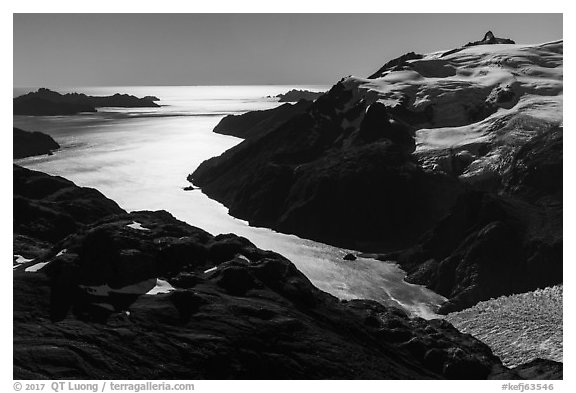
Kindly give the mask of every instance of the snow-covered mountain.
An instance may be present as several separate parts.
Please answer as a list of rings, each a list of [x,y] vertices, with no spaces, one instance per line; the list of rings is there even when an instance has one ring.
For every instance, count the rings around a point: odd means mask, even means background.
[[[533,45],[518,45],[487,33],[484,39],[459,48],[422,55],[411,52],[385,64],[369,78],[349,76],[341,80],[306,109],[289,117],[285,107],[279,122],[280,111],[271,110],[252,115],[253,124],[277,124],[267,129],[258,128],[248,139],[219,156],[206,161],[189,177],[203,192],[227,205],[232,215],[249,220],[252,225],[272,227],[277,230],[349,248],[380,253],[380,258],[395,260],[409,273],[407,280],[427,286],[449,299],[439,312],[457,311],[491,297],[521,292],[562,282],[562,170],[563,40]],[[222,122],[219,129],[235,123],[229,119]],[[246,116],[243,126],[251,129]]]
[[[404,113],[403,119],[415,126],[416,153],[446,149],[451,149],[455,152],[464,151],[475,160],[462,174],[461,178],[472,178],[484,175],[483,171],[496,169],[510,145],[519,145],[534,136],[541,127],[526,126],[522,123],[562,125],[563,81],[563,40],[535,45],[502,44],[496,45],[479,45],[421,55],[413,55],[374,75],[369,79],[350,76],[342,81],[343,85],[353,93],[353,97],[346,105],[351,108],[359,103],[366,107],[377,101],[389,108],[400,108]],[[445,169],[442,161],[437,155],[423,162],[426,168]],[[487,144],[500,145],[485,156],[478,155],[478,150]],[[427,158],[431,154],[420,154]]]

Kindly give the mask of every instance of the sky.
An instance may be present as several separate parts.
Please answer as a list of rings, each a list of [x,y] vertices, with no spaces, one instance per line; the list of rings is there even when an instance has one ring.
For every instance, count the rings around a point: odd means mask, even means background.
[[[519,43],[541,43],[562,38],[563,14],[13,14],[13,87],[40,86],[214,85],[285,84],[309,84],[330,85],[347,75],[368,76],[389,60],[411,51],[423,53],[458,47],[468,42],[482,39],[486,31],[491,30],[499,37],[510,38]]]

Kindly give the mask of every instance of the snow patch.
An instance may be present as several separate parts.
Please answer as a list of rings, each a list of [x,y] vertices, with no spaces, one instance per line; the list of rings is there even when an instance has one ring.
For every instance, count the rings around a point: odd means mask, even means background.
[[[125,225],[133,229],[144,231],[148,231],[151,229],[143,227],[142,224],[136,221],[134,221],[130,224]]]
[[[30,266],[25,269],[25,272],[36,272],[48,264],[50,262],[43,262]]]
[[[236,256],[235,257],[239,259],[243,260],[247,262],[251,262],[249,261],[251,260],[242,254],[236,254]]]
[[[67,252],[67,249],[62,249],[61,251],[57,253],[56,257],[58,257],[62,255]]]
[[[175,290],[175,288],[165,280],[157,279],[155,287],[146,293],[148,295],[155,295],[159,294],[168,293],[174,290]]]
[[[20,264],[22,264],[30,262],[34,260],[34,258],[28,259],[20,255],[16,254],[14,254],[15,259],[15,263]]]

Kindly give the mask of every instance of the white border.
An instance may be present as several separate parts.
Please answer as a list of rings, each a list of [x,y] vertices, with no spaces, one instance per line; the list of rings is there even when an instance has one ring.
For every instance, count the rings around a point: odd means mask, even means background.
[[[572,14],[564,1],[506,1],[482,0],[474,2],[465,2],[452,0],[439,2],[416,0],[408,2],[392,2],[371,0],[353,3],[340,1],[320,2],[293,0],[274,2],[261,0],[234,2],[229,0],[199,4],[185,4],[181,1],[165,0],[161,2],[121,1],[104,0],[91,2],[63,1],[58,2],[31,0],[5,3],[1,18],[3,52],[12,54],[12,13],[103,13],[169,13],[173,12],[190,13],[263,13],[329,13],[409,13],[416,10],[420,13],[470,12],[523,13],[564,13],[564,35],[566,47],[566,69],[571,70],[573,54],[571,40],[574,36]],[[326,390],[331,392],[372,391],[387,389],[393,392],[419,390],[427,392],[492,392],[501,391],[502,381],[452,381],[448,382],[434,381],[296,381],[279,383],[274,381],[240,382],[206,381],[196,381],[196,391],[221,391],[252,392],[257,391],[292,392],[297,389]],[[570,305],[574,304],[574,291],[571,286],[575,261],[573,247],[573,224],[576,217],[572,201],[575,194],[573,176],[576,168],[571,149],[575,146],[572,116],[573,110],[565,112],[566,129],[565,140],[566,151],[564,173],[565,197],[565,267],[564,274],[568,282],[564,289],[565,302],[564,325],[564,356],[565,372],[564,381],[554,381],[555,392],[568,391],[568,386],[574,386],[574,375],[569,370],[574,364],[573,350],[574,341],[570,333],[575,327]],[[9,264],[5,260],[4,275],[3,310],[2,339],[3,345],[1,385],[6,392],[13,391],[12,380],[12,282]],[[8,260],[12,247],[11,224],[7,218],[12,216],[12,201],[9,191],[11,187],[11,171],[8,161],[12,155],[11,126],[6,123],[2,129],[1,158],[6,161],[1,167],[4,190],[2,194],[4,209],[9,209],[10,214],[5,210],[2,228],[1,254]],[[2,103],[3,119],[11,119],[12,62],[5,58],[2,64],[3,92]],[[572,77],[569,72],[566,76],[568,91],[565,95],[565,108],[572,108]]]

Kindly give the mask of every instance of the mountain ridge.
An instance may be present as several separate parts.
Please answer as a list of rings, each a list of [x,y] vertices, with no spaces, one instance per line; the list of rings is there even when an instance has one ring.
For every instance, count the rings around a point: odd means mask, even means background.
[[[545,217],[551,210],[556,218],[563,208],[557,180],[551,188],[529,179],[550,151],[562,150],[562,84],[563,44],[562,40],[538,45],[501,44],[464,46],[453,52],[436,52],[426,55],[412,55],[394,62],[376,79],[345,77],[316,100],[305,113],[295,116],[260,136],[247,139],[219,156],[205,161],[188,178],[206,194],[226,205],[231,215],[248,220],[251,225],[264,226],[346,248],[385,252],[380,258],[400,258],[403,267],[414,274],[427,260],[413,258],[412,249],[420,244],[464,200],[472,201],[478,191],[508,207],[506,194],[512,196],[514,210]],[[518,242],[532,245],[529,252],[515,254],[501,280],[503,287],[488,290],[485,282],[472,279],[488,254],[468,263],[470,267],[441,293],[453,301],[443,311],[462,309],[491,296],[498,296],[518,272],[517,268],[533,260],[540,266],[553,265],[551,281],[534,282],[525,288],[510,286],[508,291],[528,290],[562,281],[561,262],[556,251],[562,244],[561,224],[541,227],[543,232],[527,230],[532,224],[516,222],[505,207],[490,217],[508,224],[482,223],[506,229]],[[507,185],[509,173],[527,165],[530,170],[514,181],[516,190],[528,186],[542,198],[552,200],[553,211],[525,194],[518,194]],[[455,266],[447,264],[443,270],[430,269],[408,278],[432,287],[433,276],[446,276]],[[555,159],[537,178],[561,179],[562,155],[554,154]],[[467,247],[479,245],[470,237]],[[487,279],[498,273],[488,270]],[[516,160],[519,154],[526,154],[521,162]],[[407,251],[389,254],[395,249]]]

